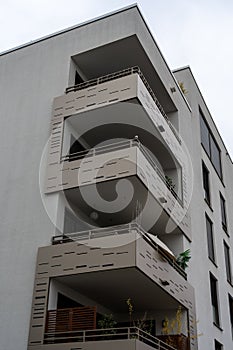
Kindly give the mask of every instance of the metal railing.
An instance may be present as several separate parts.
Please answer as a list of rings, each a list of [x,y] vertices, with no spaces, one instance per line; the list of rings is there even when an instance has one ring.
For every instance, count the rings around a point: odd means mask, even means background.
[[[94,148],[66,155],[61,157],[61,161],[71,161],[91,157],[102,154],[116,151],[122,149],[130,148],[136,146],[138,147],[160,178],[172,194],[180,205],[183,206],[183,202],[182,201],[169,183],[166,179],[160,168],[158,167],[150,154],[147,150],[141,143],[138,139],[133,139],[131,140],[127,140],[114,143]]]
[[[81,159],[98,155],[111,152],[114,151],[131,147],[137,143],[134,140],[123,140],[125,141],[121,141],[101,146],[94,148],[81,151],[69,154],[66,155],[61,157],[61,161],[69,161]]]
[[[52,245],[85,240],[89,240],[97,238],[101,238],[113,235],[114,237],[115,235],[128,234],[134,232],[138,234],[163,257],[164,260],[168,262],[170,266],[171,266],[187,281],[187,275],[185,271],[177,264],[176,260],[171,257],[168,253],[155,242],[153,240],[148,234],[140,225],[135,222],[127,224],[110,227],[94,229],[80,232],[62,235],[52,236]]]
[[[181,144],[181,140],[176,130],[169,120],[163,108],[154,93],[146,79],[138,66],[134,66],[129,68],[106,75],[93,79],[81,83],[70,87],[66,88],[65,93],[73,92],[77,91],[91,87],[110,81],[126,76],[134,74],[138,74],[143,82],[155,103],[158,108],[168,124],[170,128],[180,144]]]
[[[161,350],[176,350],[175,348],[169,345],[152,335],[136,327],[122,327],[118,328],[112,328],[89,330],[84,330],[68,332],[52,332],[44,334],[44,344],[54,344],[72,342],[94,342],[103,341],[126,340],[131,340],[133,339],[138,340],[148,345],[154,349]]]

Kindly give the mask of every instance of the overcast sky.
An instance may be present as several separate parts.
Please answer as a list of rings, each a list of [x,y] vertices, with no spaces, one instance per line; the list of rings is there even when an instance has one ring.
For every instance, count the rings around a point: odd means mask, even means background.
[[[233,0],[138,0],[137,2],[153,34],[171,69],[190,65],[199,86],[211,113],[218,127],[232,158],[233,158],[233,109],[231,105],[233,98],[233,47]],[[1,52],[19,45],[104,14],[136,2],[128,0],[9,0],[1,2],[0,19],[0,48]]]

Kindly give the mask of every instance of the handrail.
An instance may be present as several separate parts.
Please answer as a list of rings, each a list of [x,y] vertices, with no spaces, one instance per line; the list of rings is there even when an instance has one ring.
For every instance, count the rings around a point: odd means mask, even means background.
[[[158,338],[148,333],[137,327],[118,327],[114,328],[99,329],[89,330],[72,331],[62,332],[48,332],[44,333],[44,344],[58,343],[73,342],[89,342],[93,341],[95,342],[99,341],[120,340],[127,340],[136,339],[158,350],[176,350],[175,348],[167,344]]]
[[[61,157],[61,161],[67,161],[81,159],[85,157],[90,157],[104,153],[105,153],[117,150],[118,149],[122,149],[130,147],[134,146],[133,145],[134,140],[129,140],[120,141],[113,143],[96,147],[97,148],[88,149],[77,152],[72,153]]]
[[[127,234],[131,233],[135,231],[166,260],[183,278],[187,280],[187,275],[185,271],[177,264],[175,260],[170,257],[160,246],[151,239],[146,231],[136,222],[132,222],[132,223],[121,225],[104,228],[100,228],[68,234],[62,235],[52,236],[52,245],[60,244],[77,241],[89,240],[97,238],[102,238],[107,236],[116,235]]]
[[[98,85],[108,81],[110,81],[126,76],[134,74],[138,74],[146,87],[152,98],[156,104],[156,105],[165,119],[176,138],[181,145],[181,140],[176,130],[170,121],[166,114],[164,110],[154,93],[146,79],[138,66],[134,66],[129,68],[109,74],[93,79],[66,88],[65,93],[73,92],[77,91]]]
[[[136,146],[140,149],[145,157],[163,182],[181,206],[183,206],[183,202],[182,201],[177,194],[169,184],[161,171],[154,161],[149,153],[146,148],[142,145],[138,139],[131,139],[129,140],[121,141],[114,143],[90,149],[89,150],[81,151],[63,156],[61,157],[61,161],[68,161],[81,159],[85,157],[85,158],[92,157],[97,155],[114,151],[121,149],[130,148]]]

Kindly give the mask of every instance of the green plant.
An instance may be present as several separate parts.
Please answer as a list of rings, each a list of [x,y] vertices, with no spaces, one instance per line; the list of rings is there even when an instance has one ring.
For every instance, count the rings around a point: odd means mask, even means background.
[[[176,260],[177,264],[183,269],[185,270],[188,266],[188,263],[191,258],[190,251],[190,249],[187,249],[187,250],[179,254]]]
[[[112,314],[106,315],[108,314],[104,314],[102,318],[98,321],[98,326],[99,328],[104,330],[105,329],[109,329],[105,332],[102,333],[104,334],[114,334],[117,332],[114,329],[114,328],[117,324],[117,323],[114,319]]]

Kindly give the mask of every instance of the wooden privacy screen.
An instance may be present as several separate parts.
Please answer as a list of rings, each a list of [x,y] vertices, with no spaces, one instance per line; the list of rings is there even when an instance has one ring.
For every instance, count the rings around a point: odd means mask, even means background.
[[[46,328],[45,333],[67,332],[74,331],[92,329],[96,329],[96,307],[90,307],[85,307],[67,308],[63,309],[51,310],[47,312]]]

